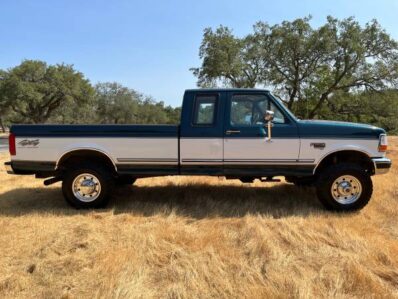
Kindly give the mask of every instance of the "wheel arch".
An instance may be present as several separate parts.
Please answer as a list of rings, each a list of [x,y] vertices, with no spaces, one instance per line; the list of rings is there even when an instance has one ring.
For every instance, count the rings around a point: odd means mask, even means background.
[[[74,148],[63,153],[57,161],[55,169],[59,170],[62,165],[67,161],[71,159],[84,159],[101,161],[111,168],[117,173],[117,168],[116,164],[112,158],[106,152],[99,149],[91,148]]]
[[[354,149],[350,149],[336,150],[324,155],[319,161],[313,170],[313,174],[316,175],[326,167],[332,165],[343,162],[348,162],[358,164],[362,166],[373,175],[375,171],[374,164],[371,159],[370,155],[365,151],[356,148]]]

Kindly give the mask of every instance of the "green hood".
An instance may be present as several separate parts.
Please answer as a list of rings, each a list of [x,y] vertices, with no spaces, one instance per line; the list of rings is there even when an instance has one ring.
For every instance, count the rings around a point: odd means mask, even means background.
[[[334,138],[353,138],[374,139],[378,139],[379,135],[385,133],[385,130],[371,125],[356,123],[336,121],[312,120],[298,120],[297,123],[299,129],[300,137],[307,138],[315,138],[319,137]]]

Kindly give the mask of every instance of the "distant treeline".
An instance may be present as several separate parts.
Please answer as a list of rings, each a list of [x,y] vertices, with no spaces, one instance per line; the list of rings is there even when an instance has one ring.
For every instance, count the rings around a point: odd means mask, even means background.
[[[179,122],[180,114],[180,108],[174,108],[143,94],[114,82],[99,83],[93,86],[84,76],[70,65],[61,64],[55,65],[49,65],[41,61],[25,60],[20,65],[5,71],[0,70],[0,121],[1,129],[5,130],[11,123],[39,123],[88,124],[98,123],[107,124],[124,124],[128,123],[143,124],[175,124]]]

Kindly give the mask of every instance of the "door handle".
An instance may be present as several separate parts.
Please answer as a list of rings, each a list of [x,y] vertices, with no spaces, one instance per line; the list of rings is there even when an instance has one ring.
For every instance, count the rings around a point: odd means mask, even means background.
[[[234,134],[239,134],[240,132],[240,130],[227,130],[226,133],[227,135]]]

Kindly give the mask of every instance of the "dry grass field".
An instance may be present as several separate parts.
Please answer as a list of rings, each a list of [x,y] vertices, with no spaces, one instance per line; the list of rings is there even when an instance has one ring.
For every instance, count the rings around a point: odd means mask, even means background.
[[[138,180],[135,186],[119,188],[108,209],[95,211],[78,211],[67,206],[62,197],[59,183],[48,188],[32,177],[9,176],[2,172],[0,176],[0,298],[251,298],[281,298],[336,297],[341,298],[364,297],[385,298],[398,297],[398,138],[390,138],[389,156],[395,160],[394,169],[387,175],[374,177],[374,195],[368,206],[358,213],[340,214],[324,211],[318,202],[313,189],[300,189],[285,183],[268,184],[257,182],[249,184],[206,177],[169,177]],[[1,164],[9,155],[1,154]]]

